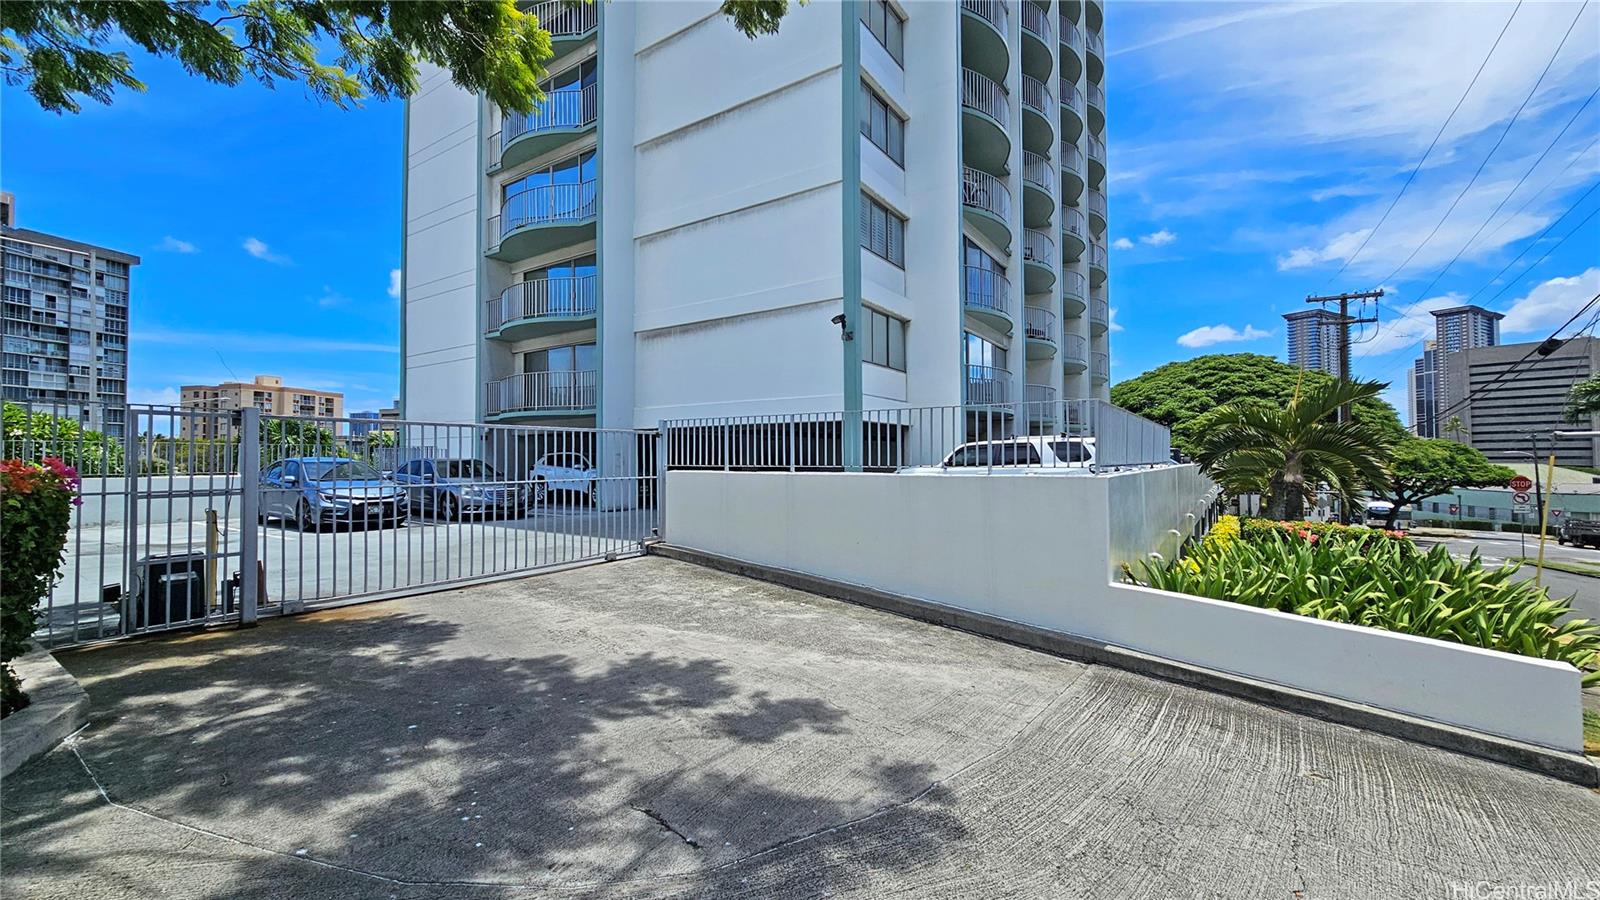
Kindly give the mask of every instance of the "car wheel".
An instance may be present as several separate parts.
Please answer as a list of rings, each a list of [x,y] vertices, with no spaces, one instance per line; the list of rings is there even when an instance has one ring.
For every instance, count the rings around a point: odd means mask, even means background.
[[[598,481],[591,481],[589,487],[586,492],[585,497],[587,504],[593,507],[598,507],[600,502]]]
[[[298,528],[301,532],[315,532],[320,530],[318,520],[311,515],[309,505],[302,499],[296,506],[296,520]]]
[[[541,478],[534,481],[532,496],[532,503],[536,505],[542,505],[547,503],[549,498],[549,491],[548,484]]]
[[[460,506],[452,494],[445,494],[441,500],[439,506],[439,518],[446,520],[453,521],[460,518]]]

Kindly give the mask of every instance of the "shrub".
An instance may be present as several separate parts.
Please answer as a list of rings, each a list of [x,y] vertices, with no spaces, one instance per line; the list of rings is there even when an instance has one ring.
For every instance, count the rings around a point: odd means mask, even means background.
[[[1202,546],[1206,551],[1216,551],[1224,549],[1241,538],[1241,529],[1239,516],[1225,515],[1220,517],[1203,539]]]
[[[13,459],[0,462],[0,517],[5,521],[0,533],[0,611],[0,714],[7,714],[27,703],[9,661],[26,650],[36,624],[37,604],[47,594],[64,557],[72,505],[78,503],[78,472],[57,458],[49,457],[38,463]]]
[[[122,475],[124,463],[124,448],[118,441],[99,432],[85,429],[74,419],[41,411],[30,411],[21,405],[7,402],[0,409],[0,427],[3,431],[5,457],[39,461],[52,456],[87,475]]]
[[[1571,610],[1568,602],[1550,598],[1544,588],[1514,578],[1515,564],[1487,570],[1475,552],[1467,561],[1458,561],[1440,544],[1424,554],[1409,541],[1372,529],[1324,529],[1320,534],[1303,523],[1253,523],[1244,521],[1241,539],[1220,547],[1203,544],[1191,556],[1169,562],[1142,561],[1138,571],[1125,567],[1125,579],[1155,588],[1546,659],[1568,662],[1584,673],[1584,685],[1600,684],[1600,626],[1581,619],[1560,622]]]
[[[1338,523],[1305,521],[1285,522],[1261,518],[1248,518],[1241,521],[1241,535],[1246,541],[1255,542],[1286,539],[1303,540],[1314,542],[1330,540],[1356,544],[1362,546],[1395,543],[1406,546],[1412,546],[1410,540],[1401,532],[1376,529],[1358,525],[1343,525]]]

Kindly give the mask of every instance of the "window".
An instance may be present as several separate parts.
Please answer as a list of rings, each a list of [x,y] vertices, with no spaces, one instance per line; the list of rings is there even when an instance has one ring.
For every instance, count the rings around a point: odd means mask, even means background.
[[[861,200],[860,215],[860,228],[861,246],[899,267],[904,268],[904,236],[906,220],[869,196],[863,193]]]
[[[863,315],[866,327],[864,336],[863,361],[904,372],[906,368],[905,359],[905,321],[869,308],[863,308]]]
[[[593,342],[584,344],[569,345],[527,352],[522,355],[523,369],[524,373],[590,371],[596,368],[596,346]]]
[[[882,150],[898,165],[904,167],[904,136],[905,120],[864,82],[861,82],[860,125],[861,133]]]
[[[898,64],[904,65],[903,55],[904,21],[896,10],[884,0],[867,0],[862,6],[862,21]]]

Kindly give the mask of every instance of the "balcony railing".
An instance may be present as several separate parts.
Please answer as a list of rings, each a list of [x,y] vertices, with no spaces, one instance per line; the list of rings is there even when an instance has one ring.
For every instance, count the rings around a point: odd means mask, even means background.
[[[1106,101],[1104,88],[1100,84],[1089,83],[1087,90],[1087,98],[1090,105],[1104,112],[1106,107]]]
[[[1089,193],[1088,204],[1089,212],[1098,216],[1103,220],[1107,218],[1107,201],[1104,192],[1099,190],[1091,190]]]
[[[1097,56],[1104,57],[1104,42],[1103,33],[1096,31],[1088,31],[1086,38],[1085,45],[1089,51]]]
[[[1010,402],[1011,373],[1004,368],[967,364],[967,405],[986,405],[1005,404]]]
[[[570,3],[565,0],[544,0],[533,5],[530,10],[537,19],[540,26],[550,33],[552,37],[574,37],[596,28],[598,20],[598,3]]]
[[[1025,261],[1044,265],[1053,269],[1055,265],[1055,243],[1047,232],[1035,229],[1026,229],[1024,233],[1023,248],[1023,256]]]
[[[1083,31],[1074,23],[1063,12],[1059,19],[1060,35],[1060,42],[1072,49],[1081,53],[1084,45]]]
[[[963,301],[967,307],[1009,318],[1010,287],[1008,278],[1002,273],[979,266],[968,265],[964,267],[964,284]]]
[[[1005,90],[1001,85],[984,75],[973,70],[964,68],[962,72],[962,105],[988,115],[1004,127],[1009,120],[1009,108],[1008,97]]]
[[[1090,309],[1090,321],[1103,327],[1109,327],[1109,313],[1108,300],[1099,298],[1091,300]]]
[[[1091,134],[1087,138],[1088,155],[1091,161],[1094,161],[1104,165],[1106,158],[1106,144],[1103,138],[1098,137]]]
[[[508,113],[503,122],[500,142],[502,149],[523,135],[544,131],[581,128],[593,124],[597,118],[597,85],[590,84],[580,87],[569,87],[547,91],[539,109],[532,113]]]
[[[1022,11],[1021,20],[1024,29],[1038,36],[1048,43],[1053,37],[1050,18],[1046,11],[1037,5],[1024,0],[1021,6]]]
[[[1026,386],[1026,402],[1033,404],[1054,403],[1058,393],[1055,388],[1047,385],[1030,384]]]
[[[490,219],[491,241],[496,243],[504,236],[524,226],[576,222],[591,218],[596,214],[597,183],[592,180],[587,182],[536,186],[525,189],[506,198],[502,206],[501,214]]]
[[[1032,109],[1042,115],[1049,116],[1055,104],[1054,99],[1045,82],[1024,74],[1022,78],[1022,86],[1021,93],[1024,106]],[[1026,2],[1023,8],[1028,8]]]
[[[1081,175],[1084,170],[1084,156],[1082,151],[1075,145],[1063,142],[1059,146],[1063,168]]]
[[[1069,107],[1081,118],[1085,110],[1083,93],[1076,85],[1062,78],[1058,80],[1061,100],[1061,105]]]
[[[1102,352],[1092,353],[1091,370],[1093,379],[1097,382],[1105,382],[1109,380],[1109,354]]]
[[[1059,421],[1059,407],[1056,388],[1047,385],[1029,384],[1024,387],[1027,407],[1027,418],[1030,423],[1052,426]]]
[[[509,412],[552,412],[592,410],[596,407],[598,376],[595,370],[577,370],[522,373],[488,383],[486,387],[486,412],[491,415]]]
[[[1052,162],[1048,157],[1038,153],[1024,150],[1022,154],[1022,173],[1023,179],[1044,191],[1053,194],[1053,185],[1058,181]]]
[[[1104,270],[1108,267],[1108,262],[1107,251],[1105,245],[1101,243],[1093,243],[1091,250],[1091,266]]]
[[[489,330],[496,330],[507,323],[525,319],[557,317],[585,317],[594,315],[597,308],[596,275],[562,276],[521,282],[511,285],[498,297],[488,301],[486,323]]]
[[[1069,333],[1064,336],[1061,348],[1063,360],[1067,362],[1074,362],[1081,365],[1088,363],[1087,352],[1087,340],[1082,334]]]
[[[1086,218],[1082,210],[1072,207],[1067,207],[1062,232],[1074,235],[1086,242],[1088,241]]]
[[[1056,322],[1054,314],[1045,309],[1034,307],[1024,307],[1024,329],[1026,338],[1030,340],[1044,341],[1052,344],[1056,343]]]
[[[994,176],[976,169],[963,167],[963,203],[968,206],[985,211],[1006,222],[1010,221],[1011,201],[1010,194],[1004,183]]]
[[[1001,0],[961,0],[961,7],[987,21],[999,31],[1001,35],[1005,35],[1009,32],[1007,28],[1008,16],[1007,4]]]

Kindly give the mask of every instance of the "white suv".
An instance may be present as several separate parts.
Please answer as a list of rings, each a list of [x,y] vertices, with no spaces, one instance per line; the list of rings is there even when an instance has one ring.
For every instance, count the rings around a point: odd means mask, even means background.
[[[899,472],[909,474],[994,474],[1089,473],[1095,462],[1095,439],[1058,435],[1041,435],[972,442],[959,445],[936,466],[903,467]]]

